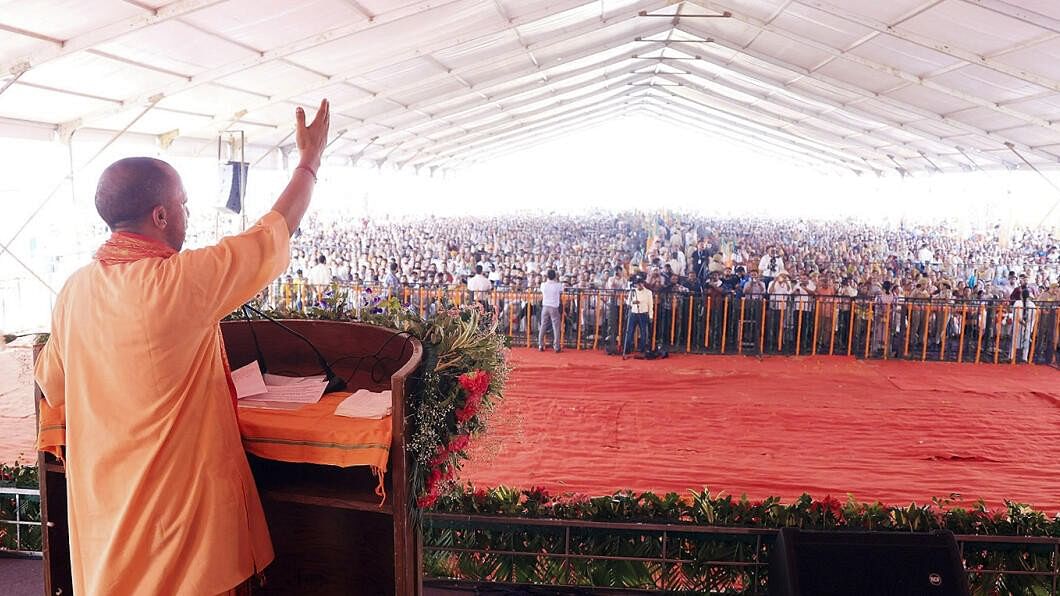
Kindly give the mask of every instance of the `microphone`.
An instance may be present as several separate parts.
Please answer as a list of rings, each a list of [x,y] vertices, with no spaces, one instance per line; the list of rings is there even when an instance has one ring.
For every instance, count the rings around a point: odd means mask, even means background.
[[[306,343],[313,351],[318,358],[318,362],[325,373],[328,383],[324,393],[328,393],[344,390],[347,385],[346,381],[335,373],[323,355],[315,345],[307,337],[285,324],[247,303],[243,307],[278,326]]]

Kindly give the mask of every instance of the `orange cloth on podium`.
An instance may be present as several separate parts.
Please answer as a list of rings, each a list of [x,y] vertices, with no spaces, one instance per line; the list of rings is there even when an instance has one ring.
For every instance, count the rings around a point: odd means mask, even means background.
[[[102,258],[74,273],[59,294],[53,313],[52,334],[38,361],[35,375],[48,403],[42,403],[39,448],[55,452],[65,442],[73,588],[75,593],[84,596],[196,596],[220,594],[236,587],[270,563],[274,555],[258,493],[243,450],[217,322],[282,273],[289,261],[289,233],[283,217],[272,211],[250,229],[210,247],[164,256],[164,246],[142,237],[116,234],[104,247],[112,257],[123,240],[131,243],[129,258]],[[146,243],[163,252],[154,256]]]

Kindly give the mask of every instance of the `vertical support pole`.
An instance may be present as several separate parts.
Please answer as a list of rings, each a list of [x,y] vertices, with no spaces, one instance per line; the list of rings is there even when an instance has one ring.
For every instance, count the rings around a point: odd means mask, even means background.
[[[690,353],[691,351],[693,327],[693,315],[695,303],[695,295],[690,293],[689,292],[687,301],[688,307],[688,315],[686,341],[686,353]]]
[[[813,343],[811,354],[812,355],[816,356],[818,351],[818,341],[819,321],[819,317],[821,305],[818,300],[814,296],[814,315],[812,339]]]
[[[874,303],[870,302],[868,305],[868,316],[866,320],[866,333],[864,353],[864,358],[868,360],[870,352],[870,342],[872,333],[874,309]]]
[[[594,350],[598,349],[600,325],[601,313],[601,303],[607,304],[601,300],[602,296],[598,291],[595,296],[596,300],[595,309],[594,308],[595,314],[594,335],[593,348]],[[614,330],[609,330],[609,332],[614,332]]]
[[[967,304],[962,304],[961,309],[961,324],[959,336],[959,342],[957,360],[958,363],[963,362],[964,343],[965,337],[965,332],[967,325]]]
[[[527,313],[526,320],[526,347],[531,348],[531,331],[533,316],[532,302],[530,300],[531,296],[528,290],[525,295],[527,308],[526,309]]]
[[[721,354],[725,353],[727,338],[727,325],[729,305],[730,301],[729,296],[725,296],[723,304],[723,320],[721,340]]]
[[[840,303],[836,302],[832,304],[832,325],[828,332],[828,355],[835,355],[835,327],[838,320],[840,320]]]
[[[892,313],[893,303],[887,303],[885,309],[884,342],[884,350],[883,359],[886,360],[889,358],[889,353],[892,346],[892,341],[893,335],[891,326],[892,320]]]
[[[654,350],[656,345],[658,324],[659,304],[659,298],[657,294],[653,294],[653,303],[654,301],[653,313],[651,339],[651,343],[648,350]]]
[[[908,309],[909,319],[906,325],[906,333],[902,358],[908,358],[909,354],[909,350],[912,328],[911,324],[913,319],[912,315],[914,310],[918,308],[918,305],[910,303]]]
[[[923,322],[924,324],[924,329],[922,347],[922,356],[921,358],[922,362],[926,361],[926,355],[928,344],[930,338],[931,324],[931,305],[929,302],[926,308]]]
[[[561,300],[559,316],[560,320],[560,336],[558,340],[558,344],[563,347],[566,348],[565,335],[565,318],[566,310],[567,294],[564,292],[561,296]],[[543,313],[544,304],[541,308]]]
[[[778,321],[777,344],[778,353],[783,353],[783,342],[785,314],[785,302],[780,302],[779,314]]]
[[[671,303],[671,323],[669,344],[673,347],[676,337],[675,337],[677,314],[677,295],[673,293]]]
[[[709,349],[710,343],[710,329],[711,307],[711,303],[712,297],[708,295],[706,299],[706,308],[704,328],[704,347],[705,351]]]
[[[1033,364],[1037,338],[1040,320],[1040,316],[1035,312],[1034,319],[1034,323],[1031,329],[1030,348],[1027,358],[1027,364]]]
[[[576,350],[581,350],[581,344],[584,310],[584,303],[586,296],[583,291],[579,291],[578,296],[578,318],[577,327]]]
[[[995,336],[994,359],[994,364],[999,364],[1000,338],[1002,323],[1002,308],[1000,304],[996,304],[995,307]]]
[[[761,315],[759,330],[760,334],[759,341],[759,355],[764,354],[765,341],[764,340],[767,321],[767,306],[768,298],[762,300]]]
[[[740,310],[738,332],[738,354],[742,355],[743,339],[744,332],[745,312],[746,298],[742,297],[740,299]]]
[[[977,324],[978,334],[975,361],[976,364],[981,363],[981,355],[983,342],[983,338],[985,334],[986,310],[986,306],[982,304],[979,304],[977,310]]]
[[[942,322],[940,326],[941,330],[940,335],[940,354],[939,361],[945,361],[945,355],[948,333],[949,307],[944,305],[942,309]]]
[[[1023,307],[1013,307],[1013,314],[1012,329],[1010,333],[1010,365],[1015,366],[1018,354],[1017,348],[1019,342],[1017,336],[1017,329],[1020,327],[1019,322],[1021,318],[1025,315]]]
[[[850,304],[848,322],[847,354],[847,356],[852,356],[852,345],[854,325],[854,320],[856,307],[856,303],[854,299],[850,299]]]
[[[516,333],[515,324],[515,318],[513,305],[515,301],[515,295],[512,291],[505,292],[505,299],[509,314],[509,335],[514,343]]]

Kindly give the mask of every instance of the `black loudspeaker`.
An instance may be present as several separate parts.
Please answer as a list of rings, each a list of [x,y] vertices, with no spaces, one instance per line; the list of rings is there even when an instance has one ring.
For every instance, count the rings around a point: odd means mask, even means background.
[[[227,190],[227,196],[225,199],[224,207],[229,211],[237,214],[242,212],[246,186],[246,182],[249,164],[245,162],[230,161],[225,164],[223,173],[222,194]]]
[[[780,531],[769,557],[769,595],[775,596],[966,596],[970,594],[966,575],[954,535],[947,531],[921,533],[843,532],[811,531],[786,528]]]

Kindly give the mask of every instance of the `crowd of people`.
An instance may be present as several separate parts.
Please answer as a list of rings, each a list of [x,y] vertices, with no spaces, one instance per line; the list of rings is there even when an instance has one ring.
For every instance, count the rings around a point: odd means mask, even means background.
[[[534,216],[430,218],[402,222],[313,218],[305,223],[293,241],[290,269],[278,283],[288,289],[337,283],[390,288],[418,288],[538,290],[552,268],[567,289],[627,290],[629,275],[644,273],[647,287],[655,292],[872,297],[887,293],[905,299],[966,300],[1009,300],[1024,290],[1035,301],[1059,301],[1060,237],[1045,229],[1004,229],[1001,225],[968,230],[945,224],[877,226],[847,221],[777,221],[766,219],[717,219],[674,214],[601,213],[587,216]],[[477,272],[489,285],[473,288]]]

